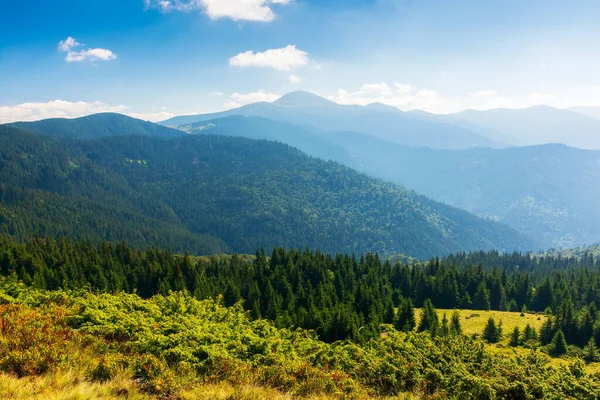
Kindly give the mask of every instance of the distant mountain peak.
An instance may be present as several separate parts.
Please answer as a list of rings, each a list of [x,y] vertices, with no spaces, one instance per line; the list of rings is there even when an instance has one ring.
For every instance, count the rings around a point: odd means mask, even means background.
[[[282,106],[304,106],[325,105],[336,104],[328,100],[313,93],[305,91],[295,91],[286,94],[273,103]]]
[[[399,112],[403,111],[393,106],[388,105],[380,102],[374,102],[372,103],[371,103],[366,106],[367,108],[379,111],[394,112]]]

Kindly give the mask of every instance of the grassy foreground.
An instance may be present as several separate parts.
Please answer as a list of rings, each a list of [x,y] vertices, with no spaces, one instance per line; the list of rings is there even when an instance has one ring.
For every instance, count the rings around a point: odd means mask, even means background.
[[[362,343],[340,342],[329,344],[318,340],[312,331],[280,329],[263,320],[252,321],[240,305],[228,309],[218,300],[199,301],[184,293],[178,292],[145,300],[133,294],[105,294],[38,291],[5,281],[0,287],[0,398],[21,399],[100,399],[123,398],[137,399],[158,398],[162,399],[347,398],[388,398],[405,399],[428,398],[494,399],[499,398],[597,398],[600,394],[598,375],[587,373],[581,361],[552,366],[545,355],[532,351],[509,356],[488,351],[481,341],[471,339],[468,335],[453,337],[432,337],[428,334],[396,332],[391,326],[382,326],[382,336]]]

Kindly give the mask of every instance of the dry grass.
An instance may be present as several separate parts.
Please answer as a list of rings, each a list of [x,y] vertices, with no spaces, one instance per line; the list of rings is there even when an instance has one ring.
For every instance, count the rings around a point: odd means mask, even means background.
[[[59,400],[91,400],[120,399],[139,400],[150,399],[153,398],[140,392],[133,381],[119,378],[105,383],[93,383],[85,380],[71,371],[56,372],[43,375],[20,378],[6,374],[0,374],[0,398],[5,399],[23,400],[30,399]]]
[[[87,381],[72,371],[59,371],[43,375],[20,378],[7,374],[0,374],[0,398],[9,400],[27,400],[32,399],[55,400],[148,400],[158,398],[141,392],[133,380],[119,377],[104,383],[95,383]],[[248,385],[234,386],[227,383],[199,385],[183,389],[175,398],[185,400],[290,400],[296,397],[269,388]],[[368,397],[373,399],[418,400],[422,398],[408,394],[395,397],[385,398],[375,397]],[[311,400],[354,399],[351,397],[325,396],[324,395],[305,397]]]

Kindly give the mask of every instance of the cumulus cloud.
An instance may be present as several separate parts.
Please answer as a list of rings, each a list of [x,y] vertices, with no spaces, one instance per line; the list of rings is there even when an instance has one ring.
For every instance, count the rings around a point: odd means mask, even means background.
[[[67,54],[64,61],[70,62],[95,61],[99,60],[106,61],[117,59],[117,55],[107,49],[98,48],[84,49],[76,52],[74,49],[83,45],[70,36],[68,38],[60,42],[58,46],[59,51],[68,53]]]
[[[252,67],[273,68],[277,70],[288,70],[306,65],[309,62],[308,53],[299,49],[294,45],[289,45],[284,48],[274,49],[270,49],[263,52],[258,52],[248,51],[241,53],[229,58],[229,65],[237,67]]]
[[[289,82],[293,84],[297,84],[301,82],[302,80],[301,78],[295,75],[290,75],[288,78]]]
[[[429,88],[421,88],[401,83],[395,83],[391,86],[384,83],[376,83],[374,84],[365,84],[355,91],[341,89],[328,98],[340,104],[357,105],[365,105],[376,102],[396,107],[402,110],[409,110],[418,109],[434,113],[444,114],[457,112],[468,109],[484,110],[498,108],[510,108],[515,109],[532,107],[538,105],[546,105],[562,109],[578,105],[595,106],[600,107],[600,85],[594,86],[569,86],[559,93],[543,93],[537,92],[506,95],[490,89],[485,89],[460,95],[447,96]]]
[[[439,93],[434,90],[427,88],[418,88],[408,84],[395,82],[391,86],[384,82],[379,83],[370,83],[362,85],[359,90],[351,91],[341,89],[334,95],[328,98],[340,104],[353,105],[365,105],[376,102],[388,105],[404,110],[419,109],[436,113],[448,113],[458,111],[459,105],[455,100],[442,97]]]
[[[68,38],[64,40],[59,42],[59,46],[58,47],[60,51],[64,52],[68,52],[73,48],[80,46],[82,45],[74,39],[75,38],[69,37]]]
[[[230,97],[230,101],[224,105],[228,109],[240,107],[249,104],[257,102],[272,102],[276,100],[282,96],[278,94],[269,93],[262,90],[258,90],[260,91],[241,94],[243,93],[233,93]]]
[[[175,115],[168,112],[163,108],[160,112],[148,113],[141,113],[129,112],[129,107],[122,105],[113,106],[100,101],[90,102],[78,101],[80,102],[73,102],[61,100],[54,100],[46,102],[31,102],[14,105],[0,105],[0,123],[7,123],[19,121],[33,121],[50,118],[75,118],[97,113],[110,112],[120,113],[141,119],[152,121],[159,121],[167,119]]]
[[[292,0],[144,0],[147,8],[156,8],[163,12],[176,11],[186,12],[191,11],[200,10],[212,19],[228,18],[237,21],[250,21],[267,22],[271,21],[275,18],[275,14],[272,9],[272,5],[288,5]]]

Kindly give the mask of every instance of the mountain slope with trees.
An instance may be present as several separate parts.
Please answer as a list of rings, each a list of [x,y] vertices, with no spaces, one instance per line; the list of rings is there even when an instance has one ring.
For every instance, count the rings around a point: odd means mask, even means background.
[[[276,140],[295,146],[312,155],[340,162],[364,172],[405,186],[434,199],[466,210],[480,216],[497,220],[535,238],[545,247],[573,247],[600,241],[600,212],[596,204],[600,194],[600,152],[572,148],[561,145],[546,145],[500,149],[483,148],[460,150],[444,150],[401,146],[363,133],[348,131],[327,131],[255,117],[233,116],[186,125],[179,127],[189,133],[202,134],[214,134]]]
[[[48,136],[63,138],[88,139],[96,139],[108,136],[133,135],[143,135],[168,138],[173,137],[182,136],[181,132],[173,129],[138,119],[115,113],[101,113],[73,119],[60,118],[48,119],[32,122],[18,122],[10,124],[12,126]]]
[[[1,162],[0,174],[3,232],[23,239],[37,232],[47,235],[65,235],[90,238],[109,237],[118,240],[132,240],[132,235],[143,243],[170,246],[176,251],[190,251],[203,254],[225,249],[238,252],[254,252],[257,247],[272,246],[321,248],[326,251],[401,253],[421,258],[458,251],[493,248],[507,250],[536,248],[534,243],[506,226],[478,218],[466,212],[432,201],[409,190],[368,177],[339,164],[309,157],[295,149],[273,142],[214,136],[186,136],[169,140],[144,136],[121,136],[92,141],[59,140],[31,134],[4,126],[0,134]],[[167,224],[172,235],[164,235],[159,224]],[[175,234],[189,238],[181,241]]]

